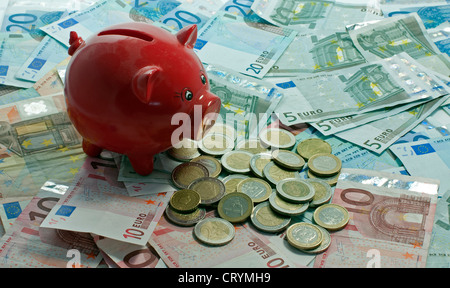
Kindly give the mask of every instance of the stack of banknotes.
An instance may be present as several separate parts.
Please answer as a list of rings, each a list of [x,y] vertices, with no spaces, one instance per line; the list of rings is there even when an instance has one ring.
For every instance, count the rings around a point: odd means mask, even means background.
[[[450,5],[444,0],[419,1],[415,0],[150,0],[1,0],[0,5],[0,207],[0,267],[148,267],[434,267],[450,267],[450,25],[449,21]],[[331,186],[332,196],[329,202],[345,208],[349,215],[348,225],[337,231],[330,231],[331,240],[327,249],[318,253],[306,253],[287,243],[285,230],[272,233],[258,229],[250,220],[234,224],[234,241],[214,247],[198,241],[193,234],[193,228],[173,224],[165,213],[172,196],[179,188],[173,183],[172,172],[179,164],[209,154],[196,145],[190,159],[180,159],[165,151],[155,156],[155,171],[146,177],[135,174],[126,156],[105,150],[98,158],[89,157],[82,151],[81,138],[67,115],[64,94],[64,75],[70,59],[68,52],[70,31],[75,31],[85,39],[108,26],[127,22],[144,22],[175,33],[188,25],[197,24],[198,35],[194,50],[206,69],[213,93],[221,97],[220,124],[231,129],[233,145],[228,150],[244,150],[243,143],[260,140],[265,129],[282,129],[294,139],[291,145],[282,148],[296,153],[298,144],[309,139],[321,139],[331,147],[331,153],[339,158],[342,167]],[[227,177],[260,178],[254,171],[235,173],[220,164],[221,155],[213,155],[219,164],[216,178],[224,182]],[[314,223],[314,210],[310,207],[300,215],[291,218],[291,224],[301,222]],[[294,177],[310,179],[307,162]],[[205,217],[218,217],[215,206],[209,206]],[[255,148],[248,153],[254,154],[271,152]]]

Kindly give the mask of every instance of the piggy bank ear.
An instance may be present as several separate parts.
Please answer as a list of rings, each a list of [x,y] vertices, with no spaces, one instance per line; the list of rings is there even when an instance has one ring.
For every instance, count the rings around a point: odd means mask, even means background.
[[[161,68],[154,66],[147,66],[137,71],[132,80],[132,88],[133,92],[138,99],[145,104],[149,104],[151,100],[152,89],[155,85],[155,83],[161,73]]]
[[[193,48],[197,39],[197,25],[193,24],[194,25],[187,26],[180,30],[176,35],[176,36],[178,40],[181,44],[186,46],[189,48]]]

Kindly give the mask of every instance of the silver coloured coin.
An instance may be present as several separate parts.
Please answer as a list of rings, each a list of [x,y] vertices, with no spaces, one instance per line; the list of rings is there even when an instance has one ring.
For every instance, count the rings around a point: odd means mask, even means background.
[[[280,214],[288,216],[295,216],[303,214],[308,208],[309,207],[309,203],[293,203],[286,201],[277,195],[277,193],[272,193],[270,197],[269,198],[269,202],[273,210]]]
[[[302,170],[305,164],[305,160],[299,155],[298,154],[288,150],[286,150],[279,149],[272,152],[273,161],[277,164],[285,168],[293,170]]]
[[[235,230],[233,225],[228,221],[224,219],[220,218],[205,218],[196,224],[194,228],[194,234],[198,240],[206,244],[215,246],[224,245],[230,242],[234,238],[235,234]]]
[[[291,218],[277,213],[272,210],[268,202],[263,202],[255,206],[251,215],[250,218],[254,226],[263,231],[273,233],[281,231],[285,229],[289,225]]]
[[[311,185],[312,184],[315,190],[315,194],[309,205],[311,206],[309,207],[316,207],[326,203],[331,200],[332,194],[332,189],[330,185],[326,182],[323,180],[315,178],[309,178],[304,180],[308,181]]]
[[[250,171],[250,159],[252,158],[253,154],[249,152],[241,150],[234,150],[226,153],[221,157],[221,163],[222,165],[228,172],[233,173],[249,173]]]
[[[192,226],[194,225],[204,218],[206,214],[206,210],[203,208],[198,208],[194,211],[190,213],[181,213],[174,211],[168,204],[165,211],[165,213],[167,218],[173,223],[177,225],[184,226]]]
[[[207,134],[203,139],[198,142],[199,149],[204,153],[209,155],[218,156],[222,155],[230,151],[234,148],[234,140],[226,135],[217,133],[213,133],[211,134]]]
[[[291,149],[295,145],[296,141],[295,136],[290,132],[286,130],[278,128],[268,128],[261,131],[259,135],[261,142],[265,145],[272,148],[287,149]]]
[[[314,197],[315,193],[314,186],[304,179],[289,178],[291,179],[285,179],[278,182],[276,186],[277,193],[281,197],[287,201],[295,203],[304,203],[309,201]]]
[[[257,176],[261,178],[263,178],[264,177],[263,170],[266,164],[267,165],[272,159],[272,155],[269,153],[257,153],[259,154],[254,154],[250,160],[250,170]]]

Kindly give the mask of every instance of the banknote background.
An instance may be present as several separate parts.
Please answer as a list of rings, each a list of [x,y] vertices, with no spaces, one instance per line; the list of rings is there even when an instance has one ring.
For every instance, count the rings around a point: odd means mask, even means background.
[[[378,1],[358,0],[194,0],[1,0],[0,5],[0,211],[1,224],[0,267],[67,267],[69,248],[81,251],[80,267],[266,267],[277,258],[287,267],[366,267],[368,257],[362,252],[370,248],[389,251],[380,265],[387,267],[450,267],[450,95],[450,43],[449,4],[445,1],[383,0]],[[81,138],[67,116],[63,90],[65,69],[70,58],[67,53],[70,30],[74,30],[85,39],[108,25],[136,21],[156,25],[174,33],[187,25],[196,24],[199,30],[195,51],[206,67],[212,91],[222,99],[221,119],[236,130],[235,143],[257,136],[265,126],[283,128],[295,135],[296,143],[312,138],[322,139],[331,145],[333,153],[342,161],[343,175],[334,189],[333,201],[354,210],[348,227],[334,234],[329,250],[316,256],[298,251],[286,243],[283,233],[273,234],[259,232],[249,223],[237,224],[235,240],[224,246],[211,248],[196,242],[190,229],[173,225],[162,214],[175,188],[170,181],[170,172],[180,163],[164,153],[155,156],[155,173],[145,177],[137,176],[126,157],[106,151],[98,158],[90,158],[81,150]],[[393,240],[361,227],[369,226],[367,217],[345,201],[345,188],[371,190],[371,197],[385,203],[404,203],[399,193],[412,203],[409,207],[424,206],[422,226],[409,229],[422,229],[424,234]],[[422,194],[407,187],[365,186],[361,179],[385,179],[390,183],[420,183],[430,188]],[[145,215],[145,235],[123,235],[120,228],[137,214]],[[311,210],[292,221],[313,223]],[[255,253],[255,245],[265,251],[272,251],[265,260]],[[61,216],[72,215],[76,206],[76,213],[66,222]],[[307,171],[301,171],[300,177],[307,178]],[[403,208],[405,204],[386,204]],[[255,61],[262,55],[266,55],[263,61]]]

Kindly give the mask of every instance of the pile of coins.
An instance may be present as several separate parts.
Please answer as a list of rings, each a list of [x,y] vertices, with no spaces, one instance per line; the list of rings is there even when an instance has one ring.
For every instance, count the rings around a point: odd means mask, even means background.
[[[246,140],[234,146],[236,132],[232,127],[222,124],[216,124],[211,132],[207,135],[195,146],[196,142],[185,139],[182,148],[171,148],[167,154],[176,160],[183,162],[172,170],[172,183],[180,189],[173,194],[165,213],[166,217],[175,224],[183,226],[194,226],[193,232],[197,240],[210,245],[224,245],[232,240],[235,232],[233,224],[249,220],[258,230],[275,234],[286,229],[286,239],[293,247],[309,253],[319,253],[327,249],[331,241],[329,231],[342,229],[348,223],[348,212],[341,206],[334,204],[327,204],[332,196],[331,186],[335,184],[341,168],[341,161],[332,152],[331,145],[320,139],[307,139],[298,144],[295,151],[291,151],[296,143],[295,136],[287,130],[275,128],[267,128],[261,132],[258,139]],[[301,222],[290,225],[292,217],[300,215],[311,207],[315,208],[313,219],[316,224]],[[207,209],[217,209],[218,217],[205,217]],[[306,164],[308,168],[308,179],[301,179],[300,174]]]

